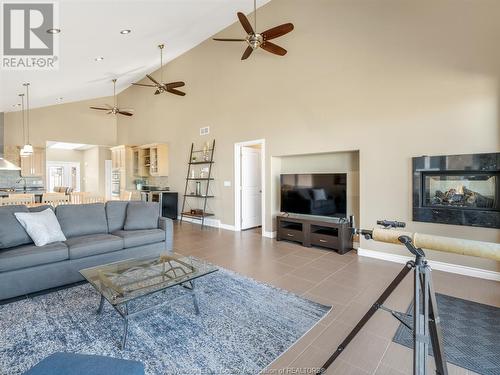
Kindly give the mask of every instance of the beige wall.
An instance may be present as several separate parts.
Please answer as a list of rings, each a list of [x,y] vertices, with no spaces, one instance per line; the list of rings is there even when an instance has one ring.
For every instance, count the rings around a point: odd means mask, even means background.
[[[198,136],[200,127],[211,125],[211,134],[217,141],[216,186],[218,197],[214,203],[216,215],[225,225],[234,223],[234,189],[223,186],[223,180],[233,180],[233,147],[235,142],[266,138],[266,173],[271,176],[271,157],[292,154],[325,153],[359,149],[360,218],[362,227],[373,228],[377,219],[385,218],[406,221],[410,230],[495,242],[500,241],[500,230],[411,222],[411,157],[421,155],[490,152],[500,150],[500,135],[498,114],[500,54],[497,41],[500,30],[496,15],[500,10],[500,3],[493,1],[399,1],[274,0],[259,10],[259,30],[292,20],[296,30],[276,41],[290,52],[282,59],[259,50],[246,61],[239,61],[245,46],[234,43],[219,43],[208,40],[167,65],[165,75],[169,81],[186,80],[186,97],[167,95],[154,97],[151,90],[132,86],[121,94],[119,100],[135,107],[135,117],[118,119],[118,143],[169,142],[172,168],[169,183],[172,189],[182,192],[190,143],[202,144],[207,138]],[[430,257],[493,270],[499,269],[497,262],[432,253]],[[267,231],[272,230],[271,219],[276,194],[268,177],[266,189]],[[362,247],[406,254],[402,250],[363,241]],[[235,24],[217,36],[237,37],[242,35],[241,25]]]
[[[45,147],[47,141],[58,141],[89,144],[104,144],[114,145],[116,141],[116,123],[115,116],[107,115],[99,111],[90,110],[88,106],[105,103],[112,103],[112,98],[107,97],[84,101],[76,102],[34,109],[30,110],[30,141],[34,146]],[[5,141],[7,145],[12,145],[19,146],[24,144],[22,136],[22,120],[20,112],[10,112],[5,114]]]
[[[359,150],[360,225],[366,228],[373,227],[379,218],[395,219],[408,222],[408,229],[434,234],[496,242],[500,241],[500,230],[411,222],[411,156],[500,151],[499,105],[500,50],[498,46],[500,1],[432,0],[412,1],[390,0],[274,0],[259,10],[259,30],[291,20],[296,30],[276,41],[290,52],[283,58],[259,50],[246,61],[239,61],[245,46],[234,43],[220,43],[208,40],[167,65],[165,75],[169,81],[186,80],[186,97],[167,95],[156,96],[146,88],[132,87],[119,95],[119,101],[136,109],[132,118],[106,116],[86,108],[90,105],[110,101],[106,98],[33,110],[32,116],[32,139],[35,144],[44,146],[46,139],[93,144],[143,144],[153,142],[169,143],[170,167],[168,182],[172,189],[182,193],[191,141],[200,145],[212,137],[217,140],[215,173],[216,179],[214,209],[222,223],[234,224],[234,192],[232,187],[223,187],[223,180],[233,180],[234,168],[233,162],[234,142],[266,138],[266,231],[272,230],[273,208],[276,204],[276,189],[272,181],[272,160],[284,155],[328,153]],[[431,258],[493,270],[499,270],[498,262],[430,252]],[[22,144],[20,123],[14,114],[6,113],[6,144]],[[361,247],[406,254],[401,248],[363,241]],[[244,35],[240,25],[236,24],[221,32],[219,36],[238,37]],[[199,137],[199,128],[208,125],[212,128],[209,137]]]
[[[83,150],[84,178],[84,185],[85,189],[84,191],[105,196],[105,160],[111,160],[111,153],[108,146],[96,146],[84,151]]]
[[[99,192],[99,178],[100,174],[99,167],[99,147],[93,147],[83,152],[84,158],[84,185],[85,189],[84,191],[96,194],[100,193]]]

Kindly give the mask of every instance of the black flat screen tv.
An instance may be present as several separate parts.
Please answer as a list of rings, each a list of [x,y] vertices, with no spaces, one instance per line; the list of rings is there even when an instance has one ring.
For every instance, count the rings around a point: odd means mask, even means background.
[[[346,207],[347,203],[347,173],[321,173],[319,174],[281,174],[280,179],[281,200],[280,209],[281,212],[289,213],[336,217],[346,217],[347,211]]]

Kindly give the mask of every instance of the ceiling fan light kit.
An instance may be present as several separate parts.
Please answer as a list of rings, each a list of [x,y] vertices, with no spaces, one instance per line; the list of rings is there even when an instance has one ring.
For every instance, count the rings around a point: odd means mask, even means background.
[[[106,104],[104,106],[100,107],[91,106],[90,109],[103,111],[107,111],[107,114],[111,114],[116,115],[118,114],[130,117],[131,116],[133,116],[132,109],[124,108],[125,109],[120,109],[117,104],[116,93],[116,83],[117,79],[116,78],[112,80],[113,84],[113,96],[114,102],[113,106]]]
[[[238,11],[237,16],[241,24],[247,35],[244,39],[220,38],[214,38],[215,41],[246,42],[248,45],[241,58],[241,60],[246,60],[254,50],[261,48],[269,52],[283,57],[288,52],[285,49],[269,41],[284,35],[292,31],[294,27],[292,23],[286,23],[267,30],[261,33],[257,33],[257,21],[256,0],[254,0],[254,25],[253,29],[246,15]]]
[[[184,82],[180,81],[168,83],[164,83],[163,78],[163,50],[165,47],[164,43],[157,46],[160,50],[160,81],[157,81],[155,78],[148,74],[145,76],[154,84],[149,84],[133,83],[133,85],[138,86],[147,87],[151,87],[155,88],[154,95],[158,95],[162,93],[169,93],[174,94],[180,96],[185,96],[186,93],[176,89],[185,86]]]
[[[257,32],[257,15],[256,0],[254,0],[254,23],[253,27],[244,13],[238,12],[237,17],[247,35],[243,38],[212,38],[217,41],[246,42],[247,46],[240,60],[245,60],[251,55],[253,51],[261,48],[266,51],[276,55],[283,56],[287,54],[287,50],[269,41],[291,32],[294,28],[293,23],[286,23],[269,29],[260,33]],[[152,75],[146,73],[146,77],[151,83],[133,83],[131,85],[154,88],[154,95],[158,95],[164,93],[168,93],[180,96],[186,96],[184,92],[177,89],[185,86],[185,82],[181,81],[166,83],[163,80],[163,56],[164,44],[159,44],[158,47],[160,51],[160,81],[156,80]],[[116,83],[117,79],[113,79],[113,95],[114,101],[113,106],[107,104],[97,107],[92,105],[89,109],[104,111],[108,114],[128,116],[133,116],[132,109],[120,109],[117,104],[116,91]],[[33,154],[33,148],[29,141],[29,83],[25,83],[26,91],[26,101],[27,105],[26,114],[27,140],[20,152],[21,156],[27,156]],[[132,29],[121,29],[120,34],[124,35],[132,33]],[[47,30],[47,33],[56,34],[62,30],[56,28]],[[23,97],[23,139],[25,130],[24,118],[25,114],[24,107],[24,94]],[[104,56],[98,56],[93,59],[97,62],[104,60]],[[62,97],[57,100],[62,102]]]

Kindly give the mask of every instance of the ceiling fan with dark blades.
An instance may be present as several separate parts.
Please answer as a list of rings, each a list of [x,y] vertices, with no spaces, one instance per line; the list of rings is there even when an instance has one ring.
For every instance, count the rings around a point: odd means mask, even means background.
[[[106,104],[100,107],[91,106],[90,109],[98,110],[103,111],[107,111],[107,114],[111,114],[116,115],[118,114],[126,116],[133,116],[132,109],[126,108],[121,109],[117,106],[116,93],[116,83],[117,79],[112,79],[113,85],[113,94],[114,102],[113,106]]]
[[[260,33],[256,33],[257,25],[256,0],[254,0],[254,27],[253,29],[247,17],[243,13],[239,12],[237,14],[239,20],[243,28],[248,35],[244,38],[240,39],[222,38],[212,38],[216,41],[246,42],[248,45],[240,60],[244,60],[248,58],[254,50],[258,49],[259,47],[271,53],[282,56],[286,54],[287,50],[269,41],[284,35],[292,31],[294,27],[292,23],[286,23],[272,28]]]
[[[185,86],[184,82],[180,81],[168,83],[163,83],[163,54],[164,44],[160,44],[158,47],[160,50],[160,82],[159,82],[149,74],[145,75],[149,80],[153,82],[153,84],[131,83],[136,86],[151,87],[156,88],[154,95],[156,95],[167,92],[173,94],[185,97],[186,93],[175,89],[177,88]]]

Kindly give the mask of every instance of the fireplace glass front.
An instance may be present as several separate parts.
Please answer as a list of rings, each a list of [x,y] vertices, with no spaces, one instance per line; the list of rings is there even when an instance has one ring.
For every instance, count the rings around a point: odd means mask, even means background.
[[[435,172],[424,172],[423,175],[422,187],[423,205],[429,207],[470,209],[487,210],[500,210],[500,197],[498,197],[500,178],[499,174],[494,172],[487,173],[475,172]]]

